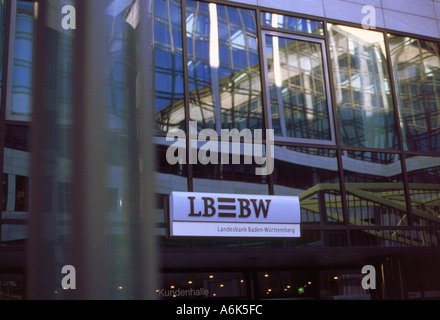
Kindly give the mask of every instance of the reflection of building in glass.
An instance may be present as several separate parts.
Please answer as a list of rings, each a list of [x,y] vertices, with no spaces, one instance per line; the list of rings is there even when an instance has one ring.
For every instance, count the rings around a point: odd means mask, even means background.
[[[154,79],[155,93],[154,106],[156,129],[165,132],[173,128],[184,128],[184,121],[185,117],[184,113],[183,96],[184,92],[183,85],[182,31],[180,13],[180,5],[179,1],[154,1],[152,12],[154,18],[153,27],[154,51]]]
[[[166,235],[166,217],[161,209],[166,207],[166,195],[172,190],[188,190],[196,192],[224,192],[299,196],[301,205],[302,237],[282,244],[275,241],[214,240],[189,243],[182,239],[163,239],[164,246],[180,246],[188,248],[235,246],[248,248],[279,246],[283,248],[316,247],[320,248],[352,246],[357,247],[397,248],[406,247],[437,247],[440,239],[438,213],[440,207],[437,163],[435,158],[405,155],[400,144],[397,117],[403,115],[393,100],[393,87],[389,72],[394,52],[390,41],[391,58],[388,58],[385,33],[327,23],[328,29],[324,30],[320,23],[305,19],[262,13],[262,57],[253,43],[258,36],[253,10],[189,1],[186,8],[186,36],[188,48],[188,106],[182,96],[163,110],[184,122],[186,116],[199,122],[199,129],[244,128],[262,128],[266,117],[280,139],[275,148],[275,170],[271,177],[257,177],[252,174],[254,167],[243,165],[196,165],[189,169],[165,164],[166,142],[157,136],[159,155],[157,207],[164,223],[161,234]],[[330,79],[334,91],[326,96]],[[324,36],[325,42],[318,38],[305,38],[311,35]],[[339,139],[333,139],[337,128]],[[331,70],[331,77],[327,79],[327,70]],[[263,77],[268,83],[259,85]],[[334,113],[330,101],[335,102]],[[263,101],[263,92],[268,99]]]
[[[438,78],[440,56],[438,40],[412,36],[397,36],[388,30],[366,30],[328,20],[250,5],[189,0],[155,0],[140,14],[140,0],[113,0],[99,5],[104,23],[98,38],[93,30],[86,34],[104,43],[100,52],[105,73],[101,79],[102,99],[97,91],[90,95],[90,101],[103,101],[91,108],[77,104],[78,79],[86,81],[77,65],[92,67],[98,62],[85,59],[79,64],[77,48],[84,46],[84,34],[61,30],[52,14],[44,31],[45,46],[35,45],[35,32],[42,20],[35,19],[35,2],[19,1],[12,17],[16,23],[9,35],[16,49],[9,48],[7,69],[9,76],[2,80],[2,107],[0,115],[3,166],[2,213],[0,217],[0,291],[5,286],[2,279],[12,270],[17,274],[16,284],[23,283],[23,266],[1,258],[5,252],[23,252],[29,238],[27,225],[33,206],[30,194],[37,192],[46,200],[40,210],[45,218],[43,236],[50,251],[46,276],[51,282],[45,295],[51,298],[66,297],[55,290],[61,274],[49,273],[65,264],[72,253],[65,249],[71,236],[74,207],[86,196],[102,221],[96,231],[107,239],[101,250],[112,273],[108,291],[112,297],[131,297],[120,288],[139,288],[132,271],[139,258],[138,242],[144,236],[136,230],[146,198],[145,185],[154,186],[154,225],[163,286],[185,289],[197,284],[209,288],[208,298],[225,298],[409,298],[415,292],[422,297],[440,297],[440,278],[428,278],[426,268],[439,269],[440,223],[439,89]],[[169,238],[168,195],[173,191],[299,196],[301,211],[301,237],[278,240],[263,238]],[[197,121],[198,129],[275,129],[275,171],[269,176],[255,176],[255,164],[168,164],[166,133],[175,128],[186,130],[189,121]],[[369,263],[381,270],[381,286],[375,293],[359,287],[359,269]],[[142,122],[154,118],[153,146],[155,161],[154,178],[144,173],[148,154],[142,143],[146,135]],[[143,43],[139,17],[151,15],[151,47]],[[86,145],[96,169],[78,183],[79,167],[91,159],[82,157]],[[35,146],[39,146],[39,164],[45,164],[37,187],[29,170],[34,164]],[[86,180],[102,187],[92,196],[77,186]],[[146,69],[153,91],[148,91],[141,77]],[[34,72],[40,75],[38,83],[31,82]],[[7,2],[0,0],[1,17]],[[143,56],[150,48],[152,55],[147,58]],[[433,263],[427,268],[421,260]],[[38,12],[44,14],[45,3]]]
[[[12,107],[10,111],[10,119],[19,120],[30,120],[32,105],[32,70],[33,64],[34,20],[34,3],[27,1],[17,1],[17,14],[15,39],[14,48],[15,46],[14,67],[13,86]]]
[[[439,99],[440,89],[439,74],[440,67],[439,48],[437,43],[407,37],[393,36],[389,35],[389,39],[391,56],[392,60],[401,121],[402,121],[402,133],[405,139],[405,148],[415,151],[436,152],[440,151],[440,122],[438,106],[440,102]]]
[[[188,51],[188,71],[190,99],[190,119],[198,121],[199,128],[211,128],[217,130],[224,128],[251,129],[263,127],[262,122],[261,91],[255,15],[249,10],[188,0],[186,10],[186,24]]]
[[[320,43],[316,43],[294,39],[285,38],[276,36],[266,35],[265,39],[271,111],[272,125],[276,135],[302,139],[331,140],[330,120],[325,76],[323,70],[323,52]]]
[[[382,33],[337,25],[331,25],[329,32],[330,49],[335,87],[335,98],[337,103],[338,121],[340,128],[341,143],[345,146],[354,146],[378,148],[387,148],[394,149],[397,145],[397,138],[395,127],[394,114],[391,97],[391,92],[384,41],[384,37]]]
[[[280,14],[273,14],[269,12],[261,12],[262,25],[265,26],[293,31],[296,31],[320,35],[324,34],[323,26],[322,22],[308,19],[302,18],[293,17]]]

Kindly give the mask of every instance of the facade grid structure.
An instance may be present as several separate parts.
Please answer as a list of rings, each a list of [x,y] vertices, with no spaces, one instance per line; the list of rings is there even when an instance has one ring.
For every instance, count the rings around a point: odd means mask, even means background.
[[[151,116],[154,120],[153,142],[155,153],[155,232],[164,288],[180,282],[183,289],[196,282],[209,287],[210,298],[338,298],[399,299],[440,297],[440,278],[432,273],[439,266],[440,230],[440,38],[380,26],[374,29],[364,29],[359,22],[342,20],[325,15],[283,10],[258,3],[250,4],[217,0],[151,0],[147,10],[151,18]],[[34,113],[38,108],[35,88],[44,88],[45,113],[57,126],[47,131],[47,157],[53,156],[51,175],[45,185],[53,200],[48,210],[56,217],[55,253],[69,239],[69,218],[75,207],[71,191],[77,187],[69,163],[75,159],[75,92],[75,45],[79,40],[49,21],[47,41],[54,63],[48,63],[43,85],[35,83],[35,56],[34,37],[38,4],[33,1],[0,1],[3,19],[0,52],[3,56],[0,119],[0,165],[3,169],[3,182],[0,186],[3,209],[0,218],[0,252],[21,251],[27,244],[32,178],[30,174]],[[136,148],[140,139],[139,71],[142,67],[139,47],[139,28],[135,18],[139,1],[113,0],[104,12],[108,28],[103,91],[105,131],[103,153],[105,157],[105,198],[106,229],[115,239],[117,255],[109,258],[117,270],[124,270],[131,258],[118,243],[133,241],[131,212],[140,212],[142,166]],[[173,191],[299,196],[301,209],[301,238],[280,239],[172,238],[168,236],[168,196]],[[166,159],[168,132],[174,128],[189,133],[190,121],[197,122],[197,130],[212,129],[220,135],[221,129],[275,129],[274,172],[267,176],[255,176],[256,164],[169,164]],[[359,289],[360,277],[354,270],[371,263],[382,271],[381,287],[375,292]],[[17,273],[10,281],[0,279],[0,287],[23,294],[22,267],[0,262],[0,274]],[[418,261],[432,261],[424,276]],[[188,134],[185,139],[187,160],[191,141]],[[303,289],[291,290],[294,282],[304,283]],[[191,259],[204,261],[194,270]],[[64,254],[56,254],[57,260],[64,261]],[[113,281],[129,281],[122,276]]]

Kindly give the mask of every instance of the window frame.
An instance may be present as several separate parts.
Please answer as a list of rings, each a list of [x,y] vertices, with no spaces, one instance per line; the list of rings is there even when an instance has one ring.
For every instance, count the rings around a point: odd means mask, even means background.
[[[328,119],[331,138],[330,140],[325,140],[301,138],[274,136],[275,142],[284,142],[303,143],[317,145],[336,146],[336,140],[333,114],[333,110],[329,75],[328,71],[328,64],[326,50],[326,43],[325,39],[281,32],[268,30],[262,30],[260,35],[263,52],[263,56],[262,56],[264,67],[262,71],[266,80],[262,84],[266,91],[266,95],[264,103],[266,104],[266,108],[264,110],[265,114],[263,115],[267,118],[268,128],[266,129],[273,129],[272,121],[270,89],[268,78],[268,70],[266,46],[266,36],[273,36],[308,42],[317,43],[321,45],[322,67],[323,77],[325,82],[324,86],[326,91],[325,94],[327,102]]]

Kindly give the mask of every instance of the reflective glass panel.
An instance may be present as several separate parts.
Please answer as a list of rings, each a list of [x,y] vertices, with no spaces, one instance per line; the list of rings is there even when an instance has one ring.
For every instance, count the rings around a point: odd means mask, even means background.
[[[3,172],[2,181],[2,202],[2,211],[6,211],[7,210],[8,194],[8,175],[4,173]]]
[[[1,240],[3,246],[12,245],[10,246],[23,245],[28,238],[28,230],[26,222],[26,217],[22,223],[8,223],[8,216],[4,214],[4,220],[1,226],[0,234],[1,236],[0,240]],[[17,217],[14,217],[14,220],[17,220]]]
[[[320,299],[325,300],[370,300],[372,295],[372,291],[363,289],[358,283],[362,283],[363,276],[357,269],[351,270],[337,269],[335,270],[323,270],[319,272],[320,290]]]
[[[224,298],[246,298],[248,293],[248,281],[246,276],[241,272],[199,272],[195,273],[162,273],[162,283],[160,288],[156,290],[157,298],[161,300],[202,300]]]
[[[387,229],[383,230],[377,229],[370,229],[360,230],[354,229],[350,231],[351,237],[351,245],[356,246],[390,247],[405,247],[438,246],[440,243],[440,233],[438,229],[401,229],[395,228],[397,229]]]
[[[319,43],[268,35],[266,35],[266,53],[272,123],[275,135],[284,137],[295,138],[325,140],[331,140],[331,131],[326,91],[325,78],[323,70],[323,61],[321,44]]]
[[[197,121],[199,129],[208,128],[215,129],[218,133],[221,128],[228,129],[235,128],[240,130],[244,128],[254,129],[263,127],[263,116],[261,98],[261,84],[257,43],[256,23],[255,12],[251,10],[195,1],[187,1],[186,12],[186,20],[188,51],[188,62],[191,120]]]
[[[439,226],[440,224],[440,168],[440,157],[414,156],[408,156],[406,159],[407,176],[408,176],[411,201],[413,212],[414,221],[416,225],[425,226]]]
[[[0,3],[0,59],[0,91],[1,93],[2,85],[2,75],[3,63],[3,59],[4,51],[3,53],[4,45],[5,28],[6,14],[6,0],[1,0]]]
[[[315,296],[316,284],[313,274],[309,270],[299,271],[271,271],[265,272],[257,272],[258,289],[257,293],[259,299],[295,299],[293,298],[302,299],[311,299]]]
[[[187,171],[188,165],[179,163],[171,164],[167,161],[167,151],[171,142],[167,142],[164,137],[155,137],[155,172],[154,181],[156,197],[155,200],[155,207],[156,221],[160,223],[165,223],[167,220],[167,207],[168,197],[172,191],[187,191]],[[166,235],[166,228],[161,228],[157,231],[162,235]],[[180,149],[180,152],[186,153],[185,149]],[[177,154],[179,151],[175,150]]]
[[[174,0],[154,0],[152,5],[153,17],[153,22],[154,52],[153,56],[154,76],[154,85],[155,95],[154,99],[155,125],[155,130],[166,132],[174,128],[184,129],[185,124],[184,91],[183,68],[182,45],[181,10],[180,1]]]
[[[169,194],[173,191],[187,191],[187,165],[178,163],[174,164],[170,164],[167,160],[166,155],[170,142],[166,142],[165,138],[157,137],[155,146],[156,166],[156,192],[163,194]],[[185,150],[181,148],[181,152],[185,152]]]
[[[32,80],[34,33],[34,2],[24,1],[18,1],[17,6],[15,44],[14,66],[13,73],[12,109],[8,118],[18,120],[29,120],[32,113]]]
[[[440,152],[440,55],[438,43],[407,37],[389,35],[388,37],[394,75],[400,119],[402,126],[402,133],[406,150],[433,152]]]
[[[402,169],[399,155],[390,153],[383,153],[356,151],[344,151],[342,157],[345,180],[345,185],[350,223],[356,225],[378,226],[403,225],[408,225],[404,188],[402,181]],[[385,230],[381,235],[387,234]]]
[[[32,134],[40,155],[34,164],[45,168],[31,176],[31,184],[37,186],[30,193],[37,201],[30,201],[31,213],[41,218],[43,228],[30,229],[30,235],[38,233],[33,239],[52,239],[51,243],[43,246],[34,245],[35,254],[44,257],[38,277],[44,278],[39,284],[36,294],[47,299],[63,299],[78,295],[83,297],[97,295],[121,299],[132,298],[141,292],[135,288],[140,285],[133,275],[137,273],[136,251],[146,235],[139,232],[140,223],[141,201],[150,194],[144,187],[144,179],[151,179],[151,174],[147,174],[142,157],[146,157],[138,143],[147,135],[138,124],[144,122],[139,116],[144,108],[149,107],[141,95],[147,89],[143,85],[143,67],[148,65],[145,57],[136,57],[139,47],[137,43],[136,17],[140,12],[139,2],[116,0],[98,0],[91,2],[75,2],[75,7],[84,14],[77,14],[78,25],[93,27],[87,33],[87,37],[77,37],[70,31],[47,25],[45,17],[57,10],[58,6],[54,7],[45,2],[39,2],[39,18],[35,21],[46,43],[35,46],[35,69],[41,79],[35,82],[36,99],[42,104],[35,110]],[[90,277],[102,284],[100,293],[83,287],[75,293],[60,289],[61,273],[43,272],[52,268],[60,270],[68,261],[83,271],[83,276],[93,273],[94,258],[102,267],[100,273]],[[24,210],[28,205],[27,180],[17,176],[15,206],[17,210]],[[88,239],[87,250],[81,250],[80,241],[75,241],[75,230],[78,225],[82,226],[82,239]],[[108,274],[102,282],[98,279],[104,272]],[[133,242],[133,234],[143,235]],[[102,243],[95,249],[89,243]],[[87,194],[93,197],[93,201],[87,201]],[[89,234],[83,226],[90,226]],[[88,57],[100,57],[97,61]],[[89,254],[81,255],[89,250]]]
[[[292,17],[284,15],[265,12],[261,12],[262,26],[267,26],[275,28],[286,29],[286,30],[303,32],[307,33],[323,35],[324,33],[322,22],[301,18]]]
[[[394,115],[383,33],[345,26],[328,24],[329,31],[330,51],[336,102],[341,145],[374,148],[395,149],[398,145],[398,138],[396,132],[395,115]]]
[[[30,151],[30,128],[26,126],[14,125],[7,124],[5,127],[5,147],[13,149],[26,151]]]
[[[231,155],[229,159],[229,164],[198,164],[193,166],[194,184],[194,192],[201,192],[227,193],[242,194],[268,194],[267,176],[255,175],[255,169],[261,166],[254,163],[248,164],[245,163],[244,156],[240,156],[240,162],[236,164],[233,163]]]
[[[275,195],[281,195],[298,196],[300,200],[301,212],[301,223],[318,224],[328,222],[334,223],[343,221],[342,207],[341,203],[337,160],[336,155],[336,150],[301,147],[275,147],[274,186]]]
[[[15,202],[15,211],[28,211],[29,207],[29,178],[24,176],[16,175],[15,178],[16,187]]]

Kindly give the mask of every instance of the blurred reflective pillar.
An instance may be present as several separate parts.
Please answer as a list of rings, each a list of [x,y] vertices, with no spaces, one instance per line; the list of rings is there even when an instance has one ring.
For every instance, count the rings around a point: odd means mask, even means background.
[[[28,299],[153,299],[158,280],[153,211],[153,147],[151,143],[152,117],[151,72],[150,0],[104,0],[82,1],[42,0],[39,4],[36,30],[32,156],[30,232],[28,250]],[[76,9],[76,30],[63,30],[61,26],[62,6],[72,4]],[[61,273],[63,265],[73,265],[76,271],[76,290],[63,290],[60,283],[65,275]]]

